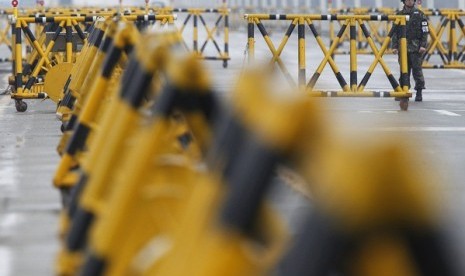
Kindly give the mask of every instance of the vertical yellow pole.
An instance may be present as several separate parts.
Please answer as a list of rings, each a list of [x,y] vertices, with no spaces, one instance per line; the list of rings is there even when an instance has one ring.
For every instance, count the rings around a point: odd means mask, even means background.
[[[254,60],[254,19],[250,17],[248,19],[248,61],[251,62]]]
[[[407,50],[406,29],[406,18],[404,17],[400,19],[401,36],[400,43],[400,47],[401,69],[401,83],[403,92],[407,93],[409,89],[408,84],[408,80],[409,76],[408,75],[407,54]]]
[[[456,63],[457,59],[457,47],[456,28],[456,18],[457,18],[455,13],[451,13],[450,16],[450,37],[449,41],[450,57],[450,63]]]
[[[356,27],[356,23],[355,18],[351,18],[350,21],[350,74],[350,87],[352,92],[356,92],[357,90],[357,52]]]
[[[17,19],[15,27],[15,57],[15,61],[16,73],[15,71],[16,81],[15,85],[16,87],[16,92],[17,94],[21,94],[23,89],[22,86],[23,83],[22,78],[22,50],[21,29],[21,20]]]
[[[66,22],[66,60],[68,63],[72,63],[73,48],[72,37],[72,28],[71,19],[67,19]]]
[[[306,46],[305,39],[305,22],[303,17],[300,17],[298,23],[298,46],[299,78],[299,83],[298,85],[300,89],[305,90],[306,84],[306,57],[305,50]]]

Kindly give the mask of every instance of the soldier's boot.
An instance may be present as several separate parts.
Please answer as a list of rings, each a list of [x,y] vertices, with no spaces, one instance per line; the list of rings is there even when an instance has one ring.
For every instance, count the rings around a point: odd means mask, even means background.
[[[421,102],[422,100],[422,89],[417,89],[416,95],[415,97],[415,101],[417,102]]]

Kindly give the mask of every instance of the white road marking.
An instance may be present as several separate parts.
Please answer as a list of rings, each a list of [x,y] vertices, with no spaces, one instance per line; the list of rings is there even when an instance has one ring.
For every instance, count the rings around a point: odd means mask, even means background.
[[[444,110],[433,110],[436,112],[443,115],[451,116],[458,117],[456,116],[461,116],[461,115],[450,111]]]
[[[381,128],[374,128],[373,131],[388,132],[465,132],[465,127],[385,127]]]
[[[8,276],[11,275],[11,268],[12,260],[11,255],[11,250],[6,247],[4,247],[0,246],[0,275],[4,276]]]

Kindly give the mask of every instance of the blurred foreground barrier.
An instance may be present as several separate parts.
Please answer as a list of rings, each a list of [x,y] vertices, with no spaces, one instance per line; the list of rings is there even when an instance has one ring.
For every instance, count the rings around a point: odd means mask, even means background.
[[[424,161],[413,145],[398,142],[407,138],[382,136],[376,143],[359,141],[349,147],[347,141],[335,143],[320,147],[320,152],[312,157],[315,162],[311,162],[302,173],[314,181],[309,186],[313,196],[313,209],[280,266],[279,275],[356,275],[360,276],[381,275],[464,275],[459,271],[457,262],[462,259],[453,248],[441,215],[435,188],[444,183],[437,183],[433,171],[427,168],[417,170]]]
[[[246,14],[244,18],[248,20],[248,41],[249,61],[253,61],[254,57],[255,43],[254,26],[257,26],[267,45],[272,55],[270,62],[271,67],[276,63],[290,84],[295,87],[297,86],[291,75],[280,57],[292,32],[298,26],[298,87],[309,92],[312,96],[335,97],[401,97],[400,106],[403,111],[408,109],[408,98],[412,96],[409,92],[406,79],[408,78],[407,70],[406,23],[405,16],[338,15],[291,15],[259,14]],[[356,28],[357,24],[360,27],[374,54],[374,59],[360,83],[358,83],[357,77],[359,73],[357,69],[357,53]],[[397,82],[383,58],[396,28],[401,28],[402,35],[401,40],[400,54],[401,84]],[[305,28],[308,24],[324,56],[308,83],[306,73],[306,51]],[[350,85],[345,80],[332,56],[338,45],[341,38],[348,26],[350,31]],[[313,22],[321,20],[342,20],[343,23],[338,35],[328,49],[324,44]],[[376,46],[369,31],[366,27],[365,22],[370,20],[393,21],[394,26],[388,34],[380,49]],[[273,44],[261,20],[287,20],[290,24],[285,35],[277,49]],[[379,92],[375,91],[365,91],[365,87],[378,63],[380,64],[394,91]],[[343,91],[317,91],[314,87],[328,62],[340,86]]]

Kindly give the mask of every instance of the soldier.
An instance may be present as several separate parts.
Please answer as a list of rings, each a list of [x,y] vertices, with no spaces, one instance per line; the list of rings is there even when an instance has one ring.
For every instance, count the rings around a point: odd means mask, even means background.
[[[422,90],[425,89],[425,83],[422,68],[423,55],[426,51],[427,43],[427,37],[429,32],[427,19],[424,13],[415,7],[416,0],[401,0],[404,4],[403,9],[396,14],[401,15],[407,15],[409,16],[406,27],[408,70],[408,86],[410,89],[410,75],[413,70],[413,77],[415,81],[415,86],[416,94],[415,101],[419,102],[422,101]],[[396,55],[398,53],[400,37],[401,37],[400,28],[395,31],[392,38],[392,45],[393,51]],[[403,85],[402,79],[399,84]]]

